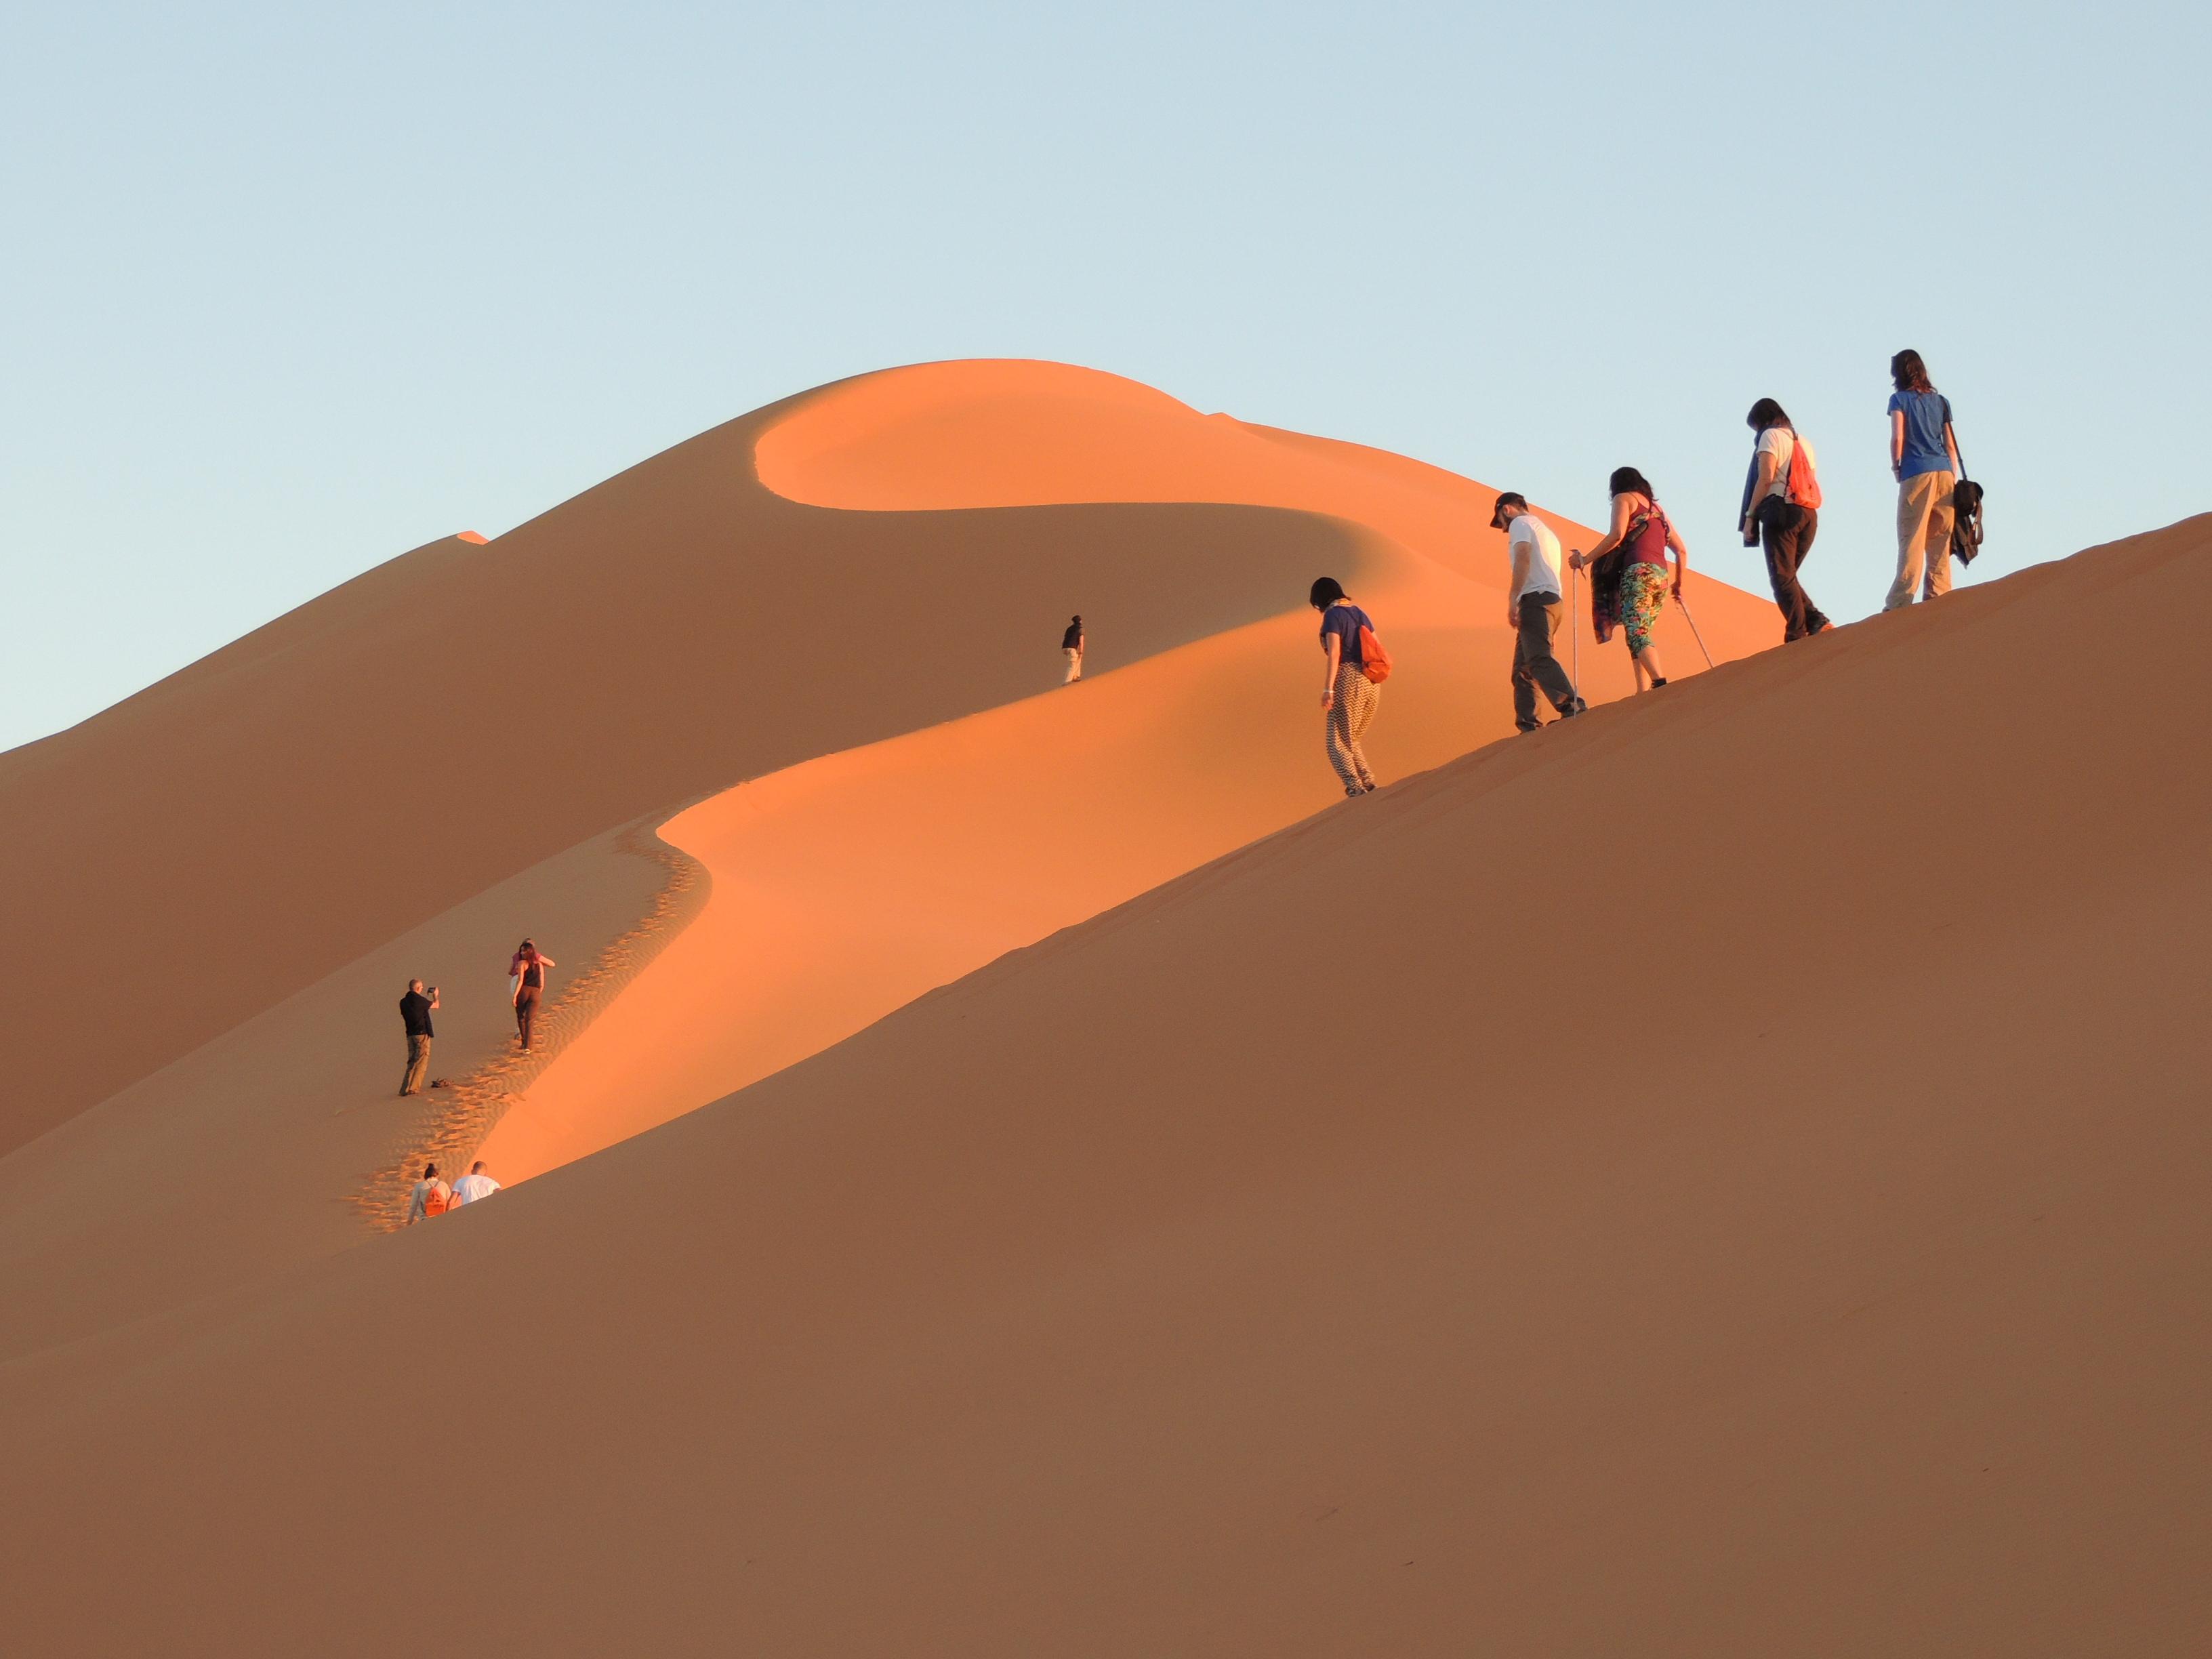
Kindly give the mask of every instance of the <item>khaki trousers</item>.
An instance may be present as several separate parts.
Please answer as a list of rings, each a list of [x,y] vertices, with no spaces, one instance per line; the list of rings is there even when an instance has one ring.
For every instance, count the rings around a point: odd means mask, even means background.
[[[1079,647],[1063,647],[1067,664],[1064,684],[1073,684],[1081,679],[1083,653]]]
[[[429,1036],[410,1035],[408,1038],[408,1060],[400,1092],[403,1096],[418,1093],[425,1079],[432,1040]]]
[[[1883,610],[1891,611],[1913,603],[1919,590],[1929,601],[1948,592],[1951,586],[1950,550],[1954,523],[1954,473],[1948,471],[1922,474],[1900,482],[1898,512],[1899,568]]]

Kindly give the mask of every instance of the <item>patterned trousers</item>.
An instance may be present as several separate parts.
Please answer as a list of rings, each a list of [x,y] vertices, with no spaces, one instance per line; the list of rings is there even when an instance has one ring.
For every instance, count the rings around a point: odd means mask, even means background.
[[[1348,792],[1376,787],[1362,747],[1362,740],[1379,706],[1379,687],[1368,679],[1359,666],[1348,663],[1340,665],[1325,727],[1325,745],[1330,763]]]

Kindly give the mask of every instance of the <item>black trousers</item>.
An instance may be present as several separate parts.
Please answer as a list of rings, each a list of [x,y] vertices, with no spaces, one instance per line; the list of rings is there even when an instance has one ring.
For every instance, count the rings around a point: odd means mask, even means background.
[[[1774,596],[1784,618],[1785,642],[1805,637],[1830,626],[1829,620],[1803,590],[1799,574],[1814,542],[1818,526],[1818,512],[1771,495],[1760,503],[1754,518],[1761,532],[1767,569]]]
[[[1554,655],[1552,642],[1562,623],[1563,605],[1558,594],[1527,593],[1518,602],[1519,622],[1512,670],[1512,685],[1516,727],[1524,732],[1538,729],[1535,692],[1540,686],[1556,710],[1564,714],[1577,701],[1576,689]]]

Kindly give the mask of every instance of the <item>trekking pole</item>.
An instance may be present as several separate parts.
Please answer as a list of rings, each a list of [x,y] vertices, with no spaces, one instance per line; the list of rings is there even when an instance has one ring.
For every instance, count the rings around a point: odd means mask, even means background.
[[[1579,567],[1570,562],[1571,591],[1568,623],[1571,633],[1571,677],[1577,696],[1580,696],[1579,676],[1579,644],[1580,632],[1577,618],[1579,578]]]
[[[1678,602],[1686,620],[1689,623],[1701,651],[1705,657],[1709,669],[1717,665],[1691,611],[1686,596],[1678,596]]]

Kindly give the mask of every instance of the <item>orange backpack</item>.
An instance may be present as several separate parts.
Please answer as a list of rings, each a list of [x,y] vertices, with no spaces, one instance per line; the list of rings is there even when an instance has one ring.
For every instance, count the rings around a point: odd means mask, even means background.
[[[1802,441],[1793,433],[1792,455],[1786,483],[1786,498],[1790,504],[1817,510],[1821,505],[1823,498],[1814,461]]]
[[[441,1192],[439,1183],[433,1183],[424,1196],[424,1211],[426,1218],[441,1216],[451,1207],[450,1188]]]
[[[1370,627],[1363,624],[1358,633],[1364,660],[1363,673],[1370,683],[1380,684],[1389,677],[1394,666],[1389,654]]]

